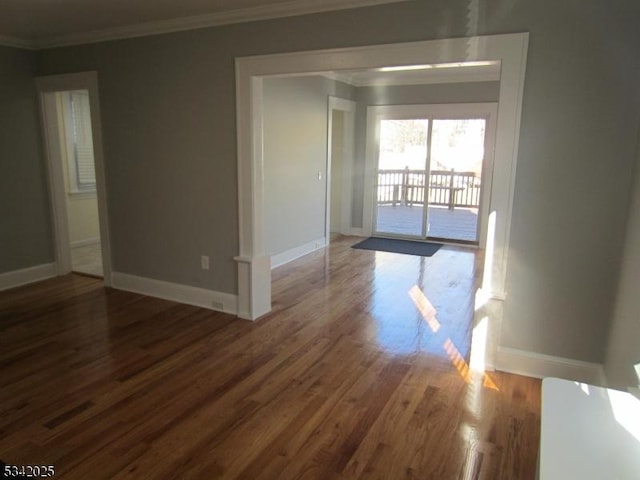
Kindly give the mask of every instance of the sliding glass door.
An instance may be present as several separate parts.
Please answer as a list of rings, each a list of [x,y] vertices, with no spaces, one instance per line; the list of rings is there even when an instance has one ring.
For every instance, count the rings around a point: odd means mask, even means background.
[[[429,127],[430,123],[428,119],[383,119],[380,123],[380,141],[377,170],[376,195],[376,211],[375,232],[384,235],[421,238],[425,236],[425,219],[424,210],[425,180],[427,165]]]
[[[486,118],[437,119],[433,120],[430,141],[430,159],[428,177],[428,223],[427,236],[431,238],[476,243],[478,239],[478,219],[481,195],[481,183],[485,140]]]
[[[393,111],[394,107],[373,107],[387,109],[388,113],[375,119],[376,136],[372,231],[373,235],[423,240],[430,239],[477,244],[480,237],[480,219],[484,171],[487,165],[486,161],[488,118],[478,114],[459,112],[454,114],[425,112],[425,116],[408,115]]]

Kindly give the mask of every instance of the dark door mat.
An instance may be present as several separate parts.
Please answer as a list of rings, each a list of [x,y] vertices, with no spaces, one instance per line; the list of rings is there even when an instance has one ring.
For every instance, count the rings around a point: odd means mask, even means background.
[[[388,252],[406,254],[429,257],[436,253],[443,245],[439,243],[424,242],[395,239],[372,237],[367,238],[367,239],[352,246],[352,248],[369,250],[384,251]]]

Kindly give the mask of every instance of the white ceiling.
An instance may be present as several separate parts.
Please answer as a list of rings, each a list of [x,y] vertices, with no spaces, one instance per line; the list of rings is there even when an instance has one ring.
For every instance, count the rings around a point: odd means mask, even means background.
[[[261,19],[281,17],[379,4],[399,2],[404,0],[0,0],[0,44],[31,48],[40,48],[146,35]]]

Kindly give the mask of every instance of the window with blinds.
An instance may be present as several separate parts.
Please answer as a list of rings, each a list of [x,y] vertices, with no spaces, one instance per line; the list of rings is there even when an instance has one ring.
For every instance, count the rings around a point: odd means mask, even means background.
[[[69,161],[69,178],[71,190],[78,192],[95,191],[96,185],[90,110],[88,91],[70,91],[68,95],[71,128],[70,129],[70,144],[71,150],[68,155]]]

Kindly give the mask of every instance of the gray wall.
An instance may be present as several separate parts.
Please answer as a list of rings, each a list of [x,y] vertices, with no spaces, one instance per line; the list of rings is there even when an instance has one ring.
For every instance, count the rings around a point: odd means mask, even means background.
[[[498,12],[487,24],[489,29],[507,22],[516,30],[531,30],[526,74],[507,281],[507,289],[501,345],[509,347],[593,362],[603,361],[621,255],[639,124],[639,58],[637,52],[640,31],[634,24],[640,12],[638,2],[567,1],[550,4],[537,2]],[[530,8],[528,17],[521,15]]]
[[[605,363],[605,372],[610,385],[617,388],[625,389],[630,386],[638,386],[639,382],[633,367],[640,362],[640,297],[639,293],[640,279],[640,164],[636,168],[634,193],[627,228],[619,286],[614,312]]]
[[[42,155],[35,87],[33,78],[36,70],[36,53],[0,46],[0,273],[12,271],[53,262],[53,252],[50,214],[46,170]]]
[[[488,82],[457,83],[377,87],[361,87],[357,89],[357,97],[355,155],[352,218],[353,227],[360,228],[363,223],[364,181],[367,115],[367,106],[422,104],[498,102],[499,97],[499,82]]]
[[[353,87],[318,76],[304,76],[302,77],[272,78],[264,80],[264,154],[265,174],[264,178],[265,244],[266,253],[272,255],[303,245],[325,236],[325,217],[327,168],[327,130],[328,96],[332,95],[349,99],[353,97]],[[317,179],[320,171],[322,179]]]
[[[640,30],[636,28],[640,3],[628,0],[495,1],[420,0],[366,8],[273,20],[143,38],[44,51],[39,54],[40,74],[98,70],[115,270],[229,292],[236,292],[236,272],[233,257],[238,251],[237,196],[234,91],[234,56],[411,41],[482,34],[530,32],[514,209],[502,345],[514,348],[596,362],[602,361],[620,261],[640,111],[638,88]],[[199,254],[210,254],[213,268],[206,274],[199,269]]]

